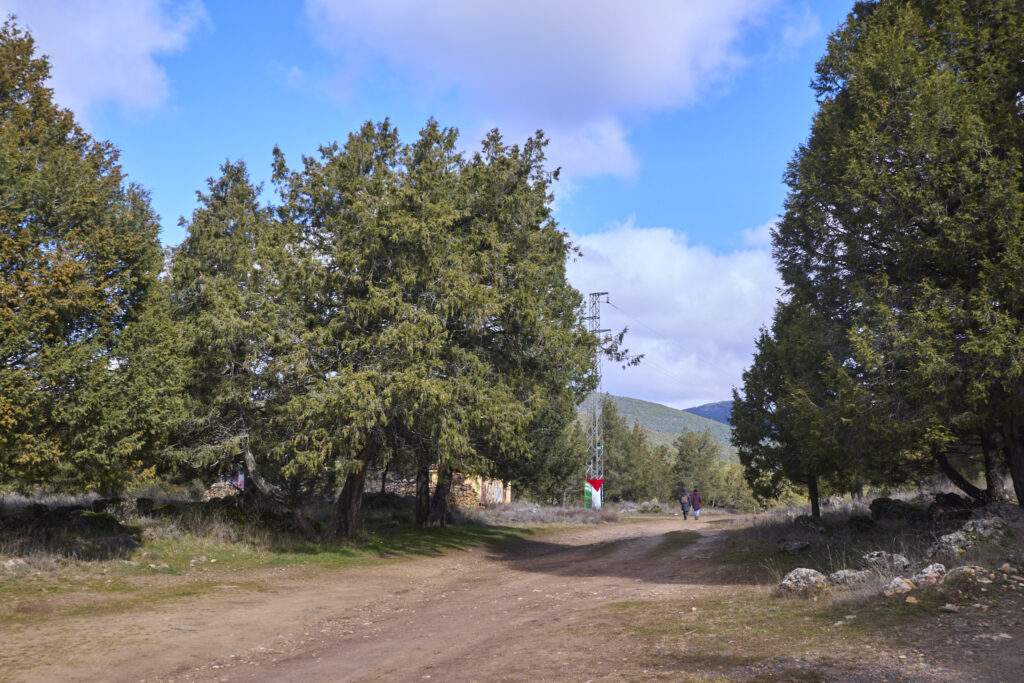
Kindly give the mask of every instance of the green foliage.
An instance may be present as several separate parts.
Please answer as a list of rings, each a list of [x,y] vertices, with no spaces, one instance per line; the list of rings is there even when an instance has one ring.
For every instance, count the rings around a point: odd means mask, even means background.
[[[738,443],[753,480],[766,487],[828,473],[832,485],[865,480],[894,485],[927,471],[931,451],[947,450],[970,439],[999,440],[1020,493],[1024,495],[1024,370],[1018,362],[1024,306],[1019,287],[1024,190],[1021,148],[1024,136],[1020,99],[1019,40],[1024,21],[1021,4],[1010,0],[964,3],[945,0],[858,2],[845,23],[831,38],[814,83],[820,104],[808,141],[800,147],[785,177],[791,191],[775,237],[775,253],[788,293],[770,332],[762,336],[755,365],[745,378],[744,397],[736,399]]]
[[[670,465],[668,448],[649,444],[646,431],[636,423],[630,428],[608,396],[603,396],[601,410],[602,451],[605,471],[604,497],[610,501],[624,501],[668,500],[672,496],[669,474]]]
[[[177,418],[175,380],[180,375],[174,336],[166,322],[167,310],[157,278],[163,262],[157,237],[158,225],[144,190],[126,182],[117,163],[118,153],[109,143],[95,141],[76,124],[71,113],[56,106],[45,83],[50,71],[47,59],[36,56],[33,39],[9,20],[0,29],[0,361],[0,486],[22,488],[41,485],[51,489],[80,490],[91,486],[113,492],[150,477],[167,433]]]

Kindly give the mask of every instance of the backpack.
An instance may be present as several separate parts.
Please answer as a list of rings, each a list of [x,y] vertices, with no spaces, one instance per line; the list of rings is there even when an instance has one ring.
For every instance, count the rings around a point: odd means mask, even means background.
[[[683,494],[680,498],[680,504],[683,509],[688,509],[690,506],[690,499],[687,494]]]

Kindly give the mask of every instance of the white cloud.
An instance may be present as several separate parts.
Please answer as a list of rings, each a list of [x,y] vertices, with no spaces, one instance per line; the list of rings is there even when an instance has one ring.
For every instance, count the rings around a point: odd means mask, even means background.
[[[778,223],[778,219],[773,219],[753,229],[745,229],[743,232],[743,242],[748,247],[770,249],[772,244],[772,232],[776,227]]]
[[[722,254],[688,243],[685,236],[670,229],[637,227],[630,221],[600,233],[572,237],[584,256],[568,265],[569,280],[585,295],[593,291],[608,291],[610,304],[602,304],[602,326],[616,331],[628,326],[627,345],[632,351],[647,354],[639,367],[622,370],[608,362],[604,363],[604,389],[612,393],[655,401],[682,408],[730,398],[732,386],[739,386],[743,369],[751,363],[757,331],[770,320],[780,282],[768,249],[750,248]]]
[[[494,120],[505,130],[517,133],[543,127],[553,139],[552,160],[571,176],[610,174],[631,178],[638,162],[629,147],[624,122],[629,117],[690,106],[710,87],[730,77],[746,64],[738,43],[748,25],[762,19],[775,0],[717,0],[711,3],[656,0],[628,3],[617,0],[520,0],[516,2],[481,2],[477,0],[441,0],[437,2],[361,0],[306,0],[307,14],[318,43],[339,56],[342,79],[361,78],[364,84],[394,73],[418,92],[455,99],[478,120]],[[355,92],[360,84],[347,84],[345,92]],[[611,141],[611,154],[602,144]]]
[[[182,50],[193,32],[206,21],[206,11],[199,0],[173,3],[156,0],[4,0],[1,11],[16,14],[19,24],[30,31],[37,43],[38,52],[49,55],[52,67],[51,86],[58,102],[85,118],[93,107],[108,103],[117,104],[132,112],[151,110],[163,105],[169,96],[170,89],[165,69],[157,63],[157,57]]]

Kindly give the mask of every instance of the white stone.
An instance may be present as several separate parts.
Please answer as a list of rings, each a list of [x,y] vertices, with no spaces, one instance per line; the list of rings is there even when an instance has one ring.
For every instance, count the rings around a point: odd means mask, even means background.
[[[915,585],[903,577],[896,577],[883,589],[883,594],[887,597],[893,597],[907,593],[914,589]]]
[[[926,587],[933,586],[941,582],[946,574],[946,569],[944,565],[939,563],[934,563],[925,567],[910,579],[917,587]]]
[[[809,595],[820,592],[826,587],[827,579],[824,574],[813,569],[805,568],[797,568],[788,573],[779,584],[778,588],[780,592],[795,595]]]

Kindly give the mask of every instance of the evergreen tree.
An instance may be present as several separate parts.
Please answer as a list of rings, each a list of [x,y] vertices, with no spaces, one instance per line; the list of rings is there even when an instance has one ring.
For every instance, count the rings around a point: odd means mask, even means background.
[[[314,532],[302,512],[302,504],[315,489],[333,445],[305,411],[297,411],[294,404],[330,380],[317,368],[315,350],[308,346],[303,303],[311,294],[304,275],[303,253],[288,225],[275,220],[272,210],[258,205],[259,188],[251,185],[244,163],[224,163],[221,177],[208,179],[208,193],[198,195],[200,205],[186,224],[189,234],[175,252],[171,269],[175,317],[183,329],[189,368],[188,388],[192,415],[185,438],[203,464],[225,470],[242,466],[251,485],[292,514],[295,524],[309,536]]]
[[[950,0],[881,0],[857,3],[843,26],[832,36],[813,83],[821,103],[807,143],[801,146],[786,176],[791,191],[775,239],[775,252],[788,292],[827,319],[844,324],[853,341],[849,355],[834,357],[834,378],[870,397],[850,404],[887,410],[883,420],[896,424],[883,451],[894,455],[896,473],[920,461],[922,453],[940,452],[977,435],[992,448],[1001,447],[1020,500],[1024,500],[1024,371],[1019,363],[1024,301],[1020,293],[1022,189],[1021,145],[1024,140],[1024,121],[1021,116],[1020,36],[1024,27],[1024,8],[1015,0],[988,0],[966,3]],[[870,410],[852,418],[870,439],[879,414]]]
[[[158,225],[144,190],[126,182],[118,164],[118,151],[108,143],[94,140],[75,121],[71,112],[57,107],[45,82],[49,75],[49,61],[36,55],[33,39],[8,19],[0,30],[0,362],[0,486],[82,489],[90,486],[113,493],[152,474],[166,434],[177,417],[173,383],[178,371],[174,341],[164,317],[167,311],[158,279],[163,257],[157,238]]]

